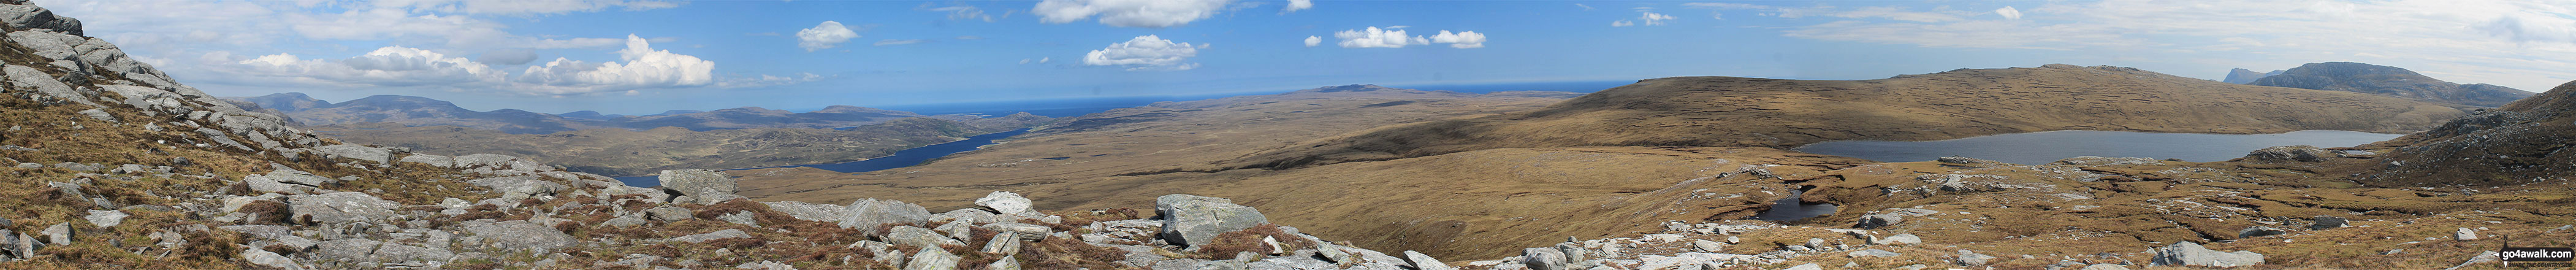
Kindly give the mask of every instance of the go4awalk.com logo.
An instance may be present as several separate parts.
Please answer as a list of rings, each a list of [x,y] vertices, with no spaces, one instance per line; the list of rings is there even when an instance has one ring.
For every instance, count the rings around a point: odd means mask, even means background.
[[[2576,259],[2576,248],[2558,247],[2513,247],[2508,238],[2503,248],[2498,251],[2498,257],[2505,267],[2513,268],[2538,267],[2566,268],[2571,266],[2570,259]]]

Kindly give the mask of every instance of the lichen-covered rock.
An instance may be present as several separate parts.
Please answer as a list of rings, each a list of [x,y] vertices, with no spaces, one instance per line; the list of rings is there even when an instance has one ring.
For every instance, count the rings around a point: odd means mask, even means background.
[[[1016,193],[1005,191],[995,191],[982,198],[977,199],[974,203],[979,206],[999,214],[1026,217],[1042,216],[1033,210],[1032,201]]]
[[[1172,194],[1158,197],[1156,203],[1157,214],[1163,218],[1163,225],[1158,235],[1170,244],[1188,246],[1193,248],[1209,243],[1217,234],[1238,231],[1268,223],[1268,219],[1254,208],[1234,204],[1228,199],[1181,194]]]
[[[347,158],[373,162],[379,164],[386,164],[391,162],[392,151],[387,149],[357,145],[345,144],[312,147],[313,150],[328,157],[339,158]]]
[[[965,246],[964,242],[947,236],[933,230],[908,226],[900,226],[892,228],[883,239],[890,243],[894,244],[918,247],[926,249],[938,249],[943,246],[950,245]]]
[[[957,264],[963,258],[951,254],[939,248],[924,248],[918,253],[910,257],[908,261],[905,265],[904,270],[953,270],[957,269]]]
[[[874,230],[880,226],[886,224],[919,225],[926,223],[931,219],[931,214],[921,206],[899,201],[881,200],[870,198],[857,200],[845,207],[848,216],[839,222],[839,227],[866,230]]]
[[[420,154],[414,154],[402,158],[398,161],[409,163],[420,163],[443,168],[454,167],[455,163],[455,159],[447,156]]]
[[[660,172],[659,177],[662,189],[679,193],[693,199],[689,203],[710,205],[743,197],[733,194],[738,187],[734,179],[720,172],[701,169],[685,169],[683,170],[665,170]]]
[[[779,202],[763,202],[773,210],[801,220],[824,222],[838,222],[849,216],[849,209],[843,206],[790,201],[783,201]]]
[[[398,214],[393,209],[399,204],[359,192],[337,192],[317,195],[299,195],[289,196],[290,208],[297,220],[309,219],[315,222],[328,224],[354,222],[376,222]]]
[[[2234,267],[2256,265],[2264,262],[2265,256],[2251,251],[2221,252],[2205,248],[2199,244],[2188,242],[2179,242],[2163,248],[2155,249],[2150,266],[2198,266],[2221,267]]]

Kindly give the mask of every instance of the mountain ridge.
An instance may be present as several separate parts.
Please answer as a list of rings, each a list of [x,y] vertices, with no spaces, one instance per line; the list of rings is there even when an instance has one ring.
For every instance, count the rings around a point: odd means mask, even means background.
[[[2403,68],[2351,62],[2324,62],[2306,64],[2286,71],[2278,75],[2263,77],[2244,84],[2254,85],[2364,93],[2428,101],[2491,107],[2500,106],[2518,99],[2534,95],[2534,93],[2506,87],[2487,84],[2459,84],[2437,79]]]

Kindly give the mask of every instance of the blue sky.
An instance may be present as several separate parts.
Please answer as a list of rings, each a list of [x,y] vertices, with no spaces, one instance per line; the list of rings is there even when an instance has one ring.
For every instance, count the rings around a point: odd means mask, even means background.
[[[407,0],[403,1],[37,0],[38,4],[87,22],[88,34],[108,40],[188,84],[218,95],[247,96],[293,91],[336,102],[377,94],[428,96],[479,110],[513,108],[555,113],[582,110],[629,114],[752,106],[801,110],[839,104],[868,106],[1110,96],[1176,96],[1279,91],[1343,84],[1451,84],[1638,79],[1677,76],[1733,76],[1812,79],[1871,79],[1965,68],[2029,67],[2052,63],[2127,66],[2191,77],[2219,79],[2228,68],[2284,69],[2308,62],[2353,61],[2404,67],[2457,83],[2493,83],[2537,92],[2573,79],[2563,59],[2576,59],[2576,3],[2531,1],[1315,1],[1294,10],[1290,1],[1210,0],[857,1]]]

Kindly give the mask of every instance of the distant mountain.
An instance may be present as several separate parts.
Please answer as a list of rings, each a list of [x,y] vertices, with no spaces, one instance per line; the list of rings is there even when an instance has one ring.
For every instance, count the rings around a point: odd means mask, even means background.
[[[583,110],[560,114],[558,116],[570,118],[596,120],[609,120],[627,116],[624,115],[606,114],[605,115],[595,111]]]
[[[648,116],[613,119],[611,125],[631,129],[647,129],[661,127],[681,127],[696,131],[742,128],[775,128],[779,127],[802,128],[834,128],[858,126],[880,123],[897,119],[924,116],[916,113],[849,106],[835,105],[822,110],[800,113],[756,107],[746,107],[685,114]]]
[[[325,108],[334,105],[326,101],[311,98],[302,93],[290,92],[286,93],[279,93],[256,97],[240,98],[240,100],[256,104],[263,108],[274,109],[284,112],[297,112],[315,108]]]
[[[798,113],[754,107],[733,108],[712,111],[674,110],[655,115],[635,116],[604,114],[593,111],[579,111],[558,115],[511,109],[476,111],[463,108],[450,102],[424,97],[392,95],[377,95],[336,104],[311,98],[301,93],[280,93],[256,97],[228,97],[224,99],[250,110],[268,109],[288,116],[297,123],[310,126],[345,125],[382,122],[414,126],[448,125],[518,134],[542,134],[585,129],[620,128],[639,131],[663,127],[679,127],[695,131],[749,128],[841,128],[876,124],[910,117],[932,117],[956,121],[976,120],[981,117],[966,115],[927,116],[909,112],[841,105],[832,106],[812,112]]]
[[[2261,78],[2283,74],[2287,70],[2277,70],[2269,72],[2255,72],[2251,70],[2240,68],[2236,68],[2231,70],[2223,82],[2239,84],[2247,84]]]
[[[415,126],[448,125],[513,133],[533,134],[608,127],[594,121],[566,118],[548,114],[511,109],[496,110],[487,112],[464,109],[450,102],[422,97],[391,95],[377,95],[355,100],[325,106],[301,108],[287,112],[288,116],[301,124],[317,126],[383,122]],[[266,100],[252,99],[247,101],[258,103],[263,107],[274,107],[268,101],[284,101],[283,106],[294,106],[294,100]]]
[[[2364,93],[2428,101],[2491,107],[2500,106],[2525,97],[2531,97],[2534,93],[2506,87],[2486,84],[2457,84],[2436,79],[2401,68],[2349,62],[2328,62],[2324,63],[2312,63],[2288,70],[2284,73],[2255,80],[2246,84],[2255,85]]]

